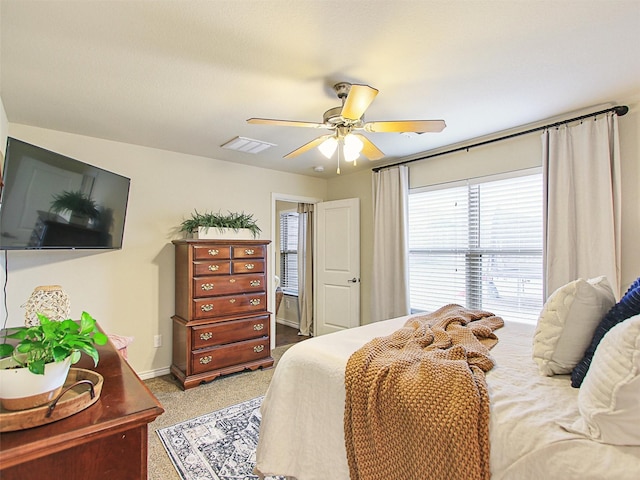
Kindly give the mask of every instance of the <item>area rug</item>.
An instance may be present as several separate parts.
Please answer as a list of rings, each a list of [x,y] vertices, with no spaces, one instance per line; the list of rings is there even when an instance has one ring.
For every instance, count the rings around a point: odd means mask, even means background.
[[[168,427],[158,429],[157,432],[172,462],[182,479],[187,480],[243,480],[258,479],[252,472],[256,462],[255,455],[261,418],[259,409],[264,397],[259,397]],[[284,480],[284,477],[264,477],[271,480]]]

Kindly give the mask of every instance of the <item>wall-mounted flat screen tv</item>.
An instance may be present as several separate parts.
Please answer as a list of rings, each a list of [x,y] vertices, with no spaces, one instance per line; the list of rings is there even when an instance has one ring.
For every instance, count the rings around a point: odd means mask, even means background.
[[[2,174],[4,183],[0,197],[0,250],[61,249],[118,249],[122,248],[130,179],[60,154],[8,137]]]

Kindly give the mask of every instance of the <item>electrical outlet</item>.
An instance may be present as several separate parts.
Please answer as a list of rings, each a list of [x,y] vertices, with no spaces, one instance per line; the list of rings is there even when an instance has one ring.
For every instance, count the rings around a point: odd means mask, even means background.
[[[155,335],[154,338],[154,347],[157,348],[162,346],[162,335]]]

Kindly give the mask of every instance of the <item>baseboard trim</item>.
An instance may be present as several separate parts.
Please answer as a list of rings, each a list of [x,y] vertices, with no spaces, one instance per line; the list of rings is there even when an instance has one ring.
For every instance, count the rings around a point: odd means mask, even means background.
[[[166,367],[164,368],[158,369],[137,373],[140,378],[140,379],[145,380],[165,375],[170,374],[170,367]]]
[[[299,324],[295,322],[282,318],[276,318],[276,323],[284,325],[297,329],[299,328]]]

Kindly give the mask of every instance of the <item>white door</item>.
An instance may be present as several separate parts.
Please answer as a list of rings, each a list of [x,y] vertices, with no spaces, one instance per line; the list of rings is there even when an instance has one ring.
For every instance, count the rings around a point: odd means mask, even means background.
[[[360,223],[359,198],[316,203],[316,247],[315,263],[316,267],[315,324],[315,336],[359,326],[360,322]]]

